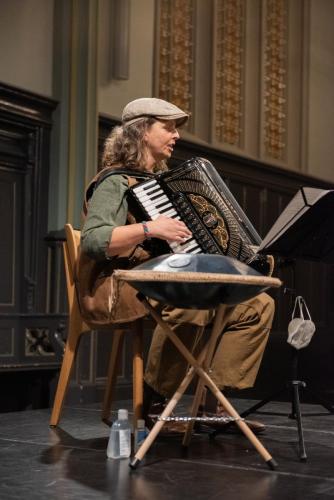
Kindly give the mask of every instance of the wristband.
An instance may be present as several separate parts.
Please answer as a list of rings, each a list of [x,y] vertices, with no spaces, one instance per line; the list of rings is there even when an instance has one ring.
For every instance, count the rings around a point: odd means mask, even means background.
[[[145,239],[151,239],[149,228],[148,229],[147,223],[146,221],[142,221],[141,223],[143,227],[144,235]]]

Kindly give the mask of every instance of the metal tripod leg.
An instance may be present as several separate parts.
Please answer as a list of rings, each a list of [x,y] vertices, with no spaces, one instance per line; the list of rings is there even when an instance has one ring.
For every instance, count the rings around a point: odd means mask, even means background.
[[[292,381],[293,395],[293,399],[292,418],[296,418],[297,422],[298,431],[299,439],[299,455],[301,461],[306,461],[307,457],[305,447],[303,434],[302,419],[300,407],[299,387],[305,387],[305,383],[301,381],[294,380]]]

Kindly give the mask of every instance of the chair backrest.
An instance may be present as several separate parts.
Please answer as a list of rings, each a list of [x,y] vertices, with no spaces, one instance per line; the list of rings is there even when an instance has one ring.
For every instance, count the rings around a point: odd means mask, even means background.
[[[64,256],[65,270],[67,287],[67,291],[70,310],[73,305],[73,300],[76,300],[75,287],[75,281],[76,263],[78,258],[80,243],[80,238],[81,234],[79,230],[74,230],[71,224],[65,224],[65,230],[66,240],[63,244]]]

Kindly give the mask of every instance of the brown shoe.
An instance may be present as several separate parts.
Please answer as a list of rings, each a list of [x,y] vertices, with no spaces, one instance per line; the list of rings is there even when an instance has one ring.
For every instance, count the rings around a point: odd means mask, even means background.
[[[182,421],[172,421],[166,421],[163,426],[159,433],[159,437],[178,437],[185,433],[187,427],[187,423]],[[146,427],[151,430],[157,421],[164,410],[168,402],[162,402],[152,403],[148,415],[145,416]],[[174,416],[173,412],[170,417]]]

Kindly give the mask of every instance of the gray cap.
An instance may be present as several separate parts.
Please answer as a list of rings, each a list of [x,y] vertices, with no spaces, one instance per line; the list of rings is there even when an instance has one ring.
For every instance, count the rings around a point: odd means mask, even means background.
[[[150,116],[163,120],[175,120],[178,127],[182,125],[189,119],[189,115],[173,104],[161,99],[155,98],[139,98],[128,103],[123,110],[122,117],[122,122],[128,124],[133,123],[145,117]]]

